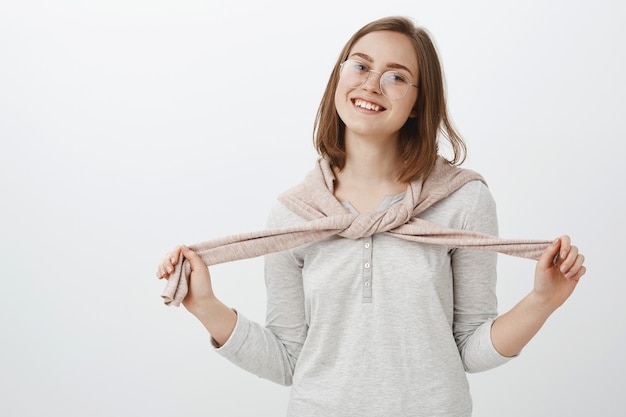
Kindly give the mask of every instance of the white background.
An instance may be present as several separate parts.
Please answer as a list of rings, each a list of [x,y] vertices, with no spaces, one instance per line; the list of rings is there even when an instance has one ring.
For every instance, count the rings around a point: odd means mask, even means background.
[[[550,239],[567,232],[587,257],[588,272],[567,304],[556,313],[518,359],[496,370],[470,376],[476,416],[613,416],[621,413],[625,347],[624,268],[620,261],[625,227],[623,146],[626,60],[624,13],[619,1],[330,1],[294,2],[157,0],[41,1],[4,1],[0,6],[0,320],[0,413],[5,416],[283,416],[289,390],[244,372],[212,352],[207,332],[184,308],[167,308],[159,297],[165,285],[153,276],[159,259],[175,244],[197,242],[222,235],[261,229],[278,193],[299,181],[315,162],[311,133],[315,112],[334,62],[348,37],[367,21],[393,14],[410,15],[433,34],[446,71],[451,116],[469,144],[470,156],[465,166],[483,173],[497,202],[502,237]],[[255,321],[264,321],[262,260],[254,259],[211,268],[219,297]],[[534,262],[499,256],[500,311],[508,310],[531,289]]]

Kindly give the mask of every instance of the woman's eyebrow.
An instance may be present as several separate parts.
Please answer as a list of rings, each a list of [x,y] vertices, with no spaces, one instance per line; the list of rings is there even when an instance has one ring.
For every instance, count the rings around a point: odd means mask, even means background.
[[[411,76],[414,76],[413,72],[407,67],[401,64],[397,63],[389,63],[388,65],[387,63],[387,68],[406,70]],[[355,52],[350,55],[349,58],[356,56],[373,63],[374,61],[372,57],[364,53],[359,52]]]

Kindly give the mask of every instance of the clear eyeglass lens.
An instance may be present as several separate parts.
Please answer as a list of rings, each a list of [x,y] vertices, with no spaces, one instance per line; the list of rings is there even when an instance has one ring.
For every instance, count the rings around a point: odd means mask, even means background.
[[[395,71],[388,71],[380,75],[380,86],[382,94],[393,101],[404,97],[408,91],[409,87],[409,83],[402,74]],[[341,77],[349,87],[358,87],[364,84],[368,79],[372,71],[362,64],[356,61],[348,60],[341,65]]]
[[[394,71],[389,71],[382,74],[380,82],[382,91],[385,96],[392,100],[399,99],[403,98],[406,94],[409,87],[409,83],[398,73]]]

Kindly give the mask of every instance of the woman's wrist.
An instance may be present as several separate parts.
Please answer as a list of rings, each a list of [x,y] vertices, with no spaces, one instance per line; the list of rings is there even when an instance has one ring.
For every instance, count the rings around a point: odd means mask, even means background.
[[[533,289],[527,296],[527,301],[532,308],[532,310],[542,315],[549,316],[557,310],[559,306],[554,304],[549,297],[544,296]]]
[[[218,298],[213,295],[206,298],[200,302],[194,302],[193,305],[186,306],[189,311],[197,318],[202,321],[208,318],[213,317],[220,313],[220,311],[224,309],[228,309],[228,307],[221,302]]]
[[[233,331],[237,321],[237,313],[215,297],[212,297],[190,311],[204,326],[210,334],[214,341],[220,346],[226,343]]]

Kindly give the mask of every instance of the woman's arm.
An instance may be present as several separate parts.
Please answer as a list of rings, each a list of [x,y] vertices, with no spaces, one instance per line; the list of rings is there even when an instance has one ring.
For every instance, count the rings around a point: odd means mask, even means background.
[[[291,385],[297,360],[307,335],[308,327],[306,323],[302,274],[303,259],[296,257],[293,250],[269,254],[265,256],[265,275],[267,294],[266,326],[248,320],[242,314],[238,315],[234,331],[226,343],[217,350],[219,354],[241,368],[258,376],[283,385]],[[299,219],[279,203],[272,211],[268,220],[268,227],[273,228],[288,224]]]
[[[519,353],[522,349],[536,334],[551,314],[567,300],[574,290],[579,280],[586,271],[584,264],[584,256],[578,253],[578,247],[571,245],[569,236],[562,236],[554,241],[543,253],[537,263],[533,290],[508,312],[498,317],[492,324],[491,333],[492,342],[497,351],[504,356],[513,356]],[[552,261],[558,257],[559,261],[555,263]]]
[[[294,259],[291,252],[287,251],[266,255],[265,267],[267,290],[267,326],[249,320],[242,314],[237,313],[217,299],[212,289],[210,275],[206,266],[195,252],[183,246],[174,249],[160,264],[157,271],[157,276],[166,279],[173,270],[181,252],[189,262],[192,269],[188,293],[182,303],[192,314],[198,318],[212,336],[212,342],[219,354],[241,368],[258,376],[283,385],[291,385],[295,365],[306,336],[308,328],[305,320],[301,262]],[[274,216],[281,222],[299,218],[282,206],[278,216],[271,215],[268,227],[277,227]]]
[[[221,346],[227,341],[232,333],[237,321],[237,316],[235,312],[220,301],[215,295],[212,288],[210,275],[207,267],[195,252],[184,246],[178,246],[159,264],[157,272],[158,278],[167,278],[178,261],[180,253],[189,261],[191,272],[188,294],[183,301],[183,305],[201,322],[208,331],[217,345]]]
[[[454,319],[453,326],[454,336],[466,371],[472,373],[486,371],[508,362],[509,358],[502,356],[494,347],[491,340],[490,331],[492,321],[498,316],[496,287],[497,281],[497,253],[489,251],[481,251],[457,248],[451,251],[451,262],[454,297]],[[450,226],[461,229],[475,231],[497,236],[498,230],[496,204],[488,188],[480,182],[471,182],[450,196],[451,200],[449,204],[457,212],[456,219]]]

